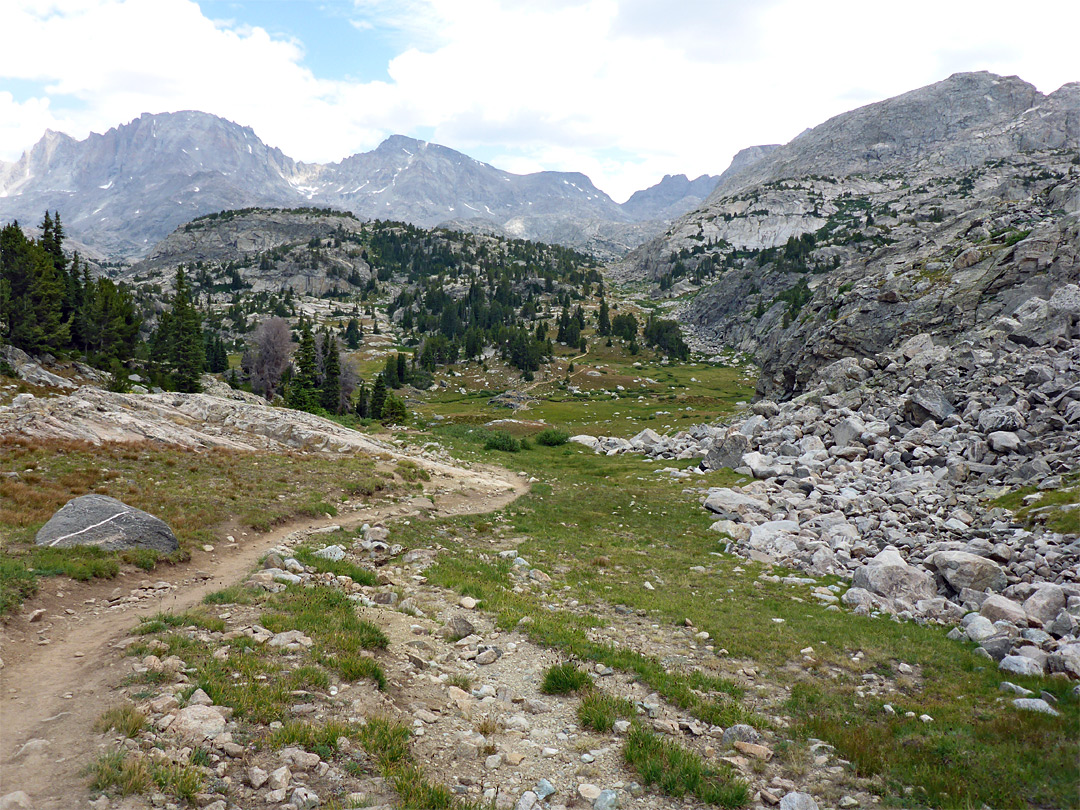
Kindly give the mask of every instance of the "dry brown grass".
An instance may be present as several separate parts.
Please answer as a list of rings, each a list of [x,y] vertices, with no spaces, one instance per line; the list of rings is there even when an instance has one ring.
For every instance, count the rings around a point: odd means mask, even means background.
[[[335,505],[357,493],[392,495],[408,484],[394,484],[390,465],[359,454],[326,456],[291,453],[240,452],[221,449],[184,449],[145,442],[101,445],[65,440],[39,440],[22,437],[0,437],[0,562],[18,560],[17,569],[5,570],[4,580],[34,566],[55,574],[65,567],[57,559],[44,566],[32,544],[34,534],[62,506],[71,499],[92,492],[108,495],[159,517],[173,529],[182,547],[177,559],[187,558],[192,547],[218,540],[218,528],[230,521],[261,531],[300,515],[335,514]],[[153,567],[154,558],[136,561],[145,567]],[[100,570],[115,572],[115,563]]]

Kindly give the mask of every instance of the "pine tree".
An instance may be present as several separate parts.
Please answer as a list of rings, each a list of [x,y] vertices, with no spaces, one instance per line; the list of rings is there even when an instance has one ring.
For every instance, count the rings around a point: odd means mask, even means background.
[[[365,419],[370,417],[370,404],[369,393],[366,382],[361,379],[357,388],[356,399],[354,409],[358,418]]]
[[[383,408],[387,398],[387,389],[386,382],[381,374],[376,376],[372,389],[370,403],[370,408],[369,417],[375,419],[381,419],[383,415]]]
[[[323,375],[320,394],[320,399],[322,407],[331,413],[338,413],[340,408],[341,390],[340,380],[341,374],[339,352],[336,340],[327,330],[323,337]]]
[[[344,338],[347,346],[352,350],[358,350],[362,337],[358,320],[354,317],[349,320],[345,329]]]
[[[294,364],[295,372],[289,384],[285,402],[289,407],[299,410],[312,411],[319,402],[317,381],[318,369],[318,354],[314,337],[307,323],[303,323],[299,346]]]
[[[600,336],[608,336],[611,332],[611,325],[609,315],[609,309],[605,298],[601,298],[598,315],[598,327],[597,331]]]
[[[406,356],[400,353],[397,353],[396,368],[397,377],[400,385],[404,385],[408,378],[408,372]]]
[[[176,390],[181,392],[194,393],[201,391],[199,379],[205,365],[205,348],[202,332],[202,320],[192,300],[191,290],[182,268],[178,268],[176,276],[176,286],[172,306],[172,326],[173,332],[172,349],[173,383]]]
[[[16,221],[0,230],[0,338],[28,352],[48,351],[53,352],[62,351],[70,346],[70,322],[64,317],[63,306],[65,295],[64,277],[56,268],[52,255],[39,244],[26,238]],[[52,226],[50,218],[50,240]]]
[[[382,409],[382,414],[380,418],[384,423],[393,424],[404,424],[407,420],[407,410],[404,401],[399,397],[392,394],[388,394]]]
[[[398,376],[398,363],[393,355],[387,355],[384,370],[382,375],[386,386],[392,389],[398,388],[401,382]]]

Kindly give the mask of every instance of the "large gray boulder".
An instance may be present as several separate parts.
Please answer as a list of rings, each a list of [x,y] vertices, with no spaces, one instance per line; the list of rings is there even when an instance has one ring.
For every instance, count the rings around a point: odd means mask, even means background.
[[[978,591],[1001,591],[1007,586],[1007,578],[1005,572],[998,564],[986,558],[963,551],[938,551],[926,559],[925,564],[934,571],[957,593],[966,588]]]
[[[936,590],[932,576],[924,570],[908,565],[894,546],[888,546],[866,564],[856,570],[853,577],[853,586],[890,599],[902,599],[911,603],[924,599],[930,599],[936,596]]]
[[[57,511],[35,536],[36,545],[52,547],[95,546],[107,551],[143,548],[168,553],[178,550],[178,540],[168,525],[156,517],[113,498],[98,494],[89,494],[71,500]]]
[[[702,465],[705,469],[715,470],[727,467],[732,469],[741,465],[743,455],[751,450],[750,440],[743,434],[734,431],[728,435],[716,441],[703,460]]]
[[[1037,590],[1024,602],[1022,606],[1029,619],[1043,626],[1054,621],[1062,610],[1066,607],[1066,598],[1064,590],[1058,585],[1051,583],[1041,583]]]
[[[955,413],[955,409],[948,397],[939,385],[932,383],[926,383],[917,390],[904,404],[904,416],[911,424],[920,425],[929,420],[940,423],[951,414]]]

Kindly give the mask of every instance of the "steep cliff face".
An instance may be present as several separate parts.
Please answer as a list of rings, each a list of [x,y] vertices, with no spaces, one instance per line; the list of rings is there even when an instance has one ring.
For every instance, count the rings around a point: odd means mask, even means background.
[[[797,392],[818,367],[845,356],[872,356],[913,333],[931,331],[946,337],[973,328],[1002,328],[1020,339],[1050,340],[1071,330],[1069,316],[1058,310],[1038,335],[1026,302],[1051,299],[1055,288],[1077,282],[1077,212],[1080,208],[1080,85],[1070,84],[1046,97],[1019,79],[980,74],[960,74],[936,85],[842,115],[725,174],[705,206],[675,222],[663,236],[637,249],[616,270],[620,278],[653,280],[666,287],[685,279],[705,287],[676,310],[699,347],[733,346],[756,355],[763,366],[760,393],[779,397]]]

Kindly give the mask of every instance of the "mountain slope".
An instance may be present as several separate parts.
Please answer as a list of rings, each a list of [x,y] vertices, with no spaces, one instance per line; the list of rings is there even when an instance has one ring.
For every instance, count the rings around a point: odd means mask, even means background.
[[[705,287],[679,305],[678,314],[700,347],[733,346],[755,355],[764,367],[758,390],[773,397],[796,394],[819,367],[847,356],[871,357],[916,333],[928,331],[947,339],[973,329],[1000,328],[1019,340],[1050,341],[1075,331],[1075,306],[1061,301],[1050,306],[1056,291],[1080,282],[1077,246],[1080,203],[1080,84],[1068,84],[1048,96],[1016,78],[981,73],[957,75],[935,85],[841,115],[725,173],[706,205],[675,222],[664,235],[636,250],[615,271],[620,279],[656,281],[662,290]]]

